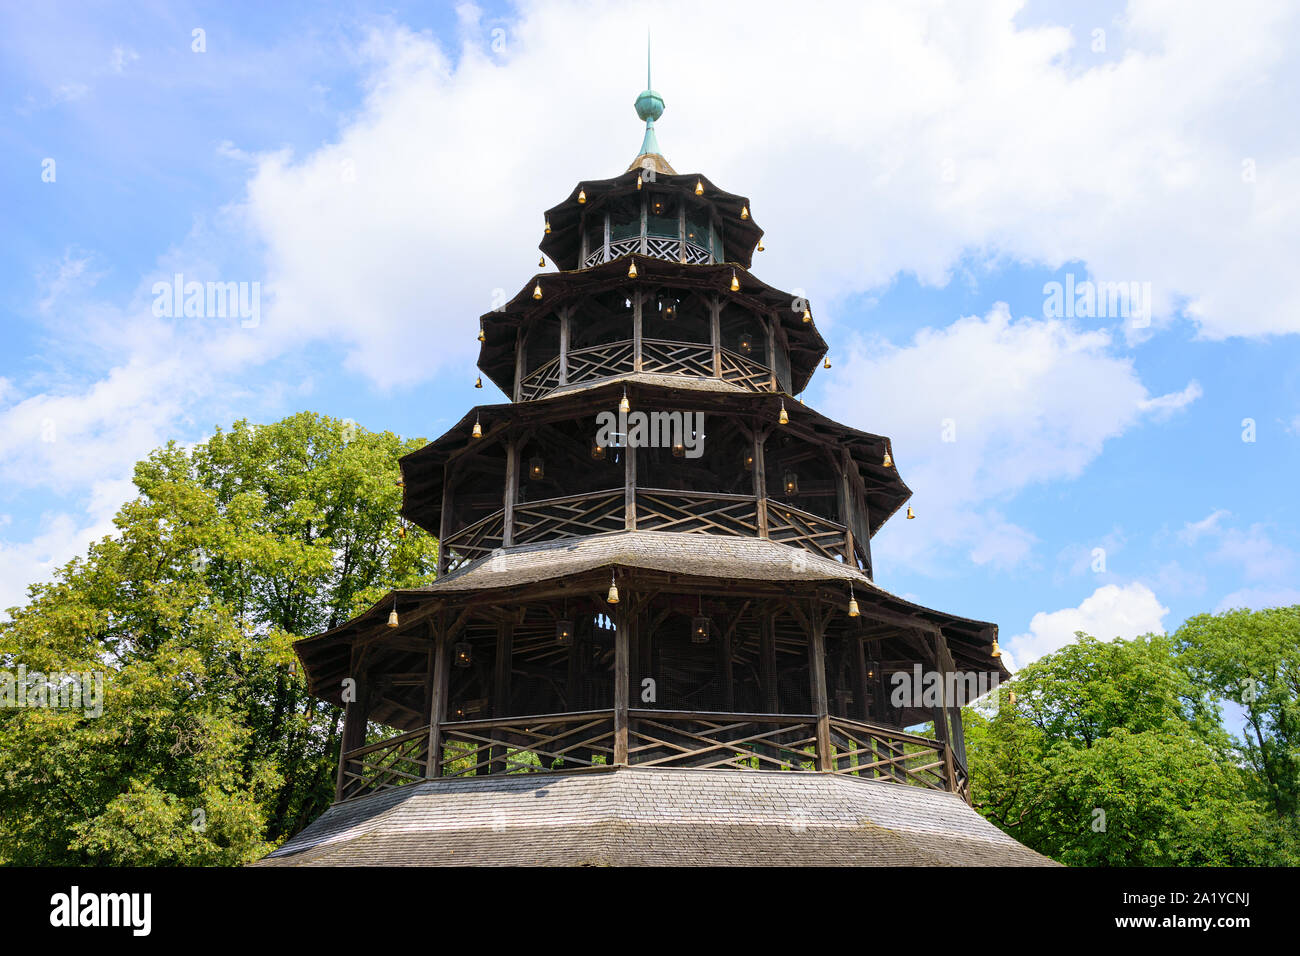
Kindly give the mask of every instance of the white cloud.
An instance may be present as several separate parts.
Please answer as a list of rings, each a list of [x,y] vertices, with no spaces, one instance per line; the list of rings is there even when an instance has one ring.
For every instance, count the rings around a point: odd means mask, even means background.
[[[109,61],[110,69],[115,73],[122,73],[126,65],[139,59],[139,55],[135,50],[125,47],[119,45],[115,45],[112,50]]]
[[[1013,321],[1005,305],[999,303],[986,317],[963,317],[944,329],[923,329],[903,347],[879,340],[859,341],[852,347],[841,372],[826,388],[824,406],[830,416],[892,437],[899,473],[916,494],[914,505],[924,521],[882,533],[894,557],[914,565],[926,563],[938,547],[967,547],[977,563],[1014,564],[1028,556],[1034,536],[987,506],[987,502],[1005,500],[1033,484],[1077,477],[1101,451],[1105,442],[1141,421],[1151,408],[1172,405],[1151,397],[1128,359],[1113,354],[1108,332],[1080,330],[1064,320],[1026,318]]]
[[[1144,411],[1151,412],[1154,419],[1159,420],[1164,420],[1186,407],[1203,395],[1203,391],[1197,380],[1192,380],[1182,391],[1159,396],[1144,401],[1138,406]]]
[[[1076,607],[1034,614],[1028,631],[1012,637],[1005,642],[1017,667],[1023,666],[1072,642],[1078,630],[1102,640],[1136,637],[1145,633],[1164,633],[1163,619],[1169,612],[1144,583],[1133,582],[1123,587],[1111,584],[1100,587]]]
[[[1217,534],[1221,531],[1219,524],[1224,518],[1230,516],[1231,512],[1225,509],[1216,509],[1205,518],[1199,521],[1186,523],[1178,536],[1183,543],[1194,544],[1202,536],[1206,534]]]
[[[1287,607],[1300,604],[1300,590],[1289,587],[1277,588],[1244,588],[1227,595],[1219,602],[1214,611],[1216,614],[1228,610],[1242,608],[1257,610],[1276,607]]]

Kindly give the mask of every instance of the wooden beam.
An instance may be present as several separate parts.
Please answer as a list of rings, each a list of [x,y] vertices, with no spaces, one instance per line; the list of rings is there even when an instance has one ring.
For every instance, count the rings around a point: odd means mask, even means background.
[[[629,714],[630,637],[636,617],[623,602],[615,610],[615,628],[614,691],[613,695],[614,707],[613,725],[614,729],[613,761],[616,766],[627,766],[629,756]]]
[[[819,771],[832,771],[829,713],[825,667],[825,650],[824,643],[825,621],[817,612],[815,605],[810,604],[807,619],[808,623],[810,684],[811,700],[817,719],[817,755],[816,766]]]
[[[428,752],[426,778],[441,777],[442,734],[440,725],[445,721],[448,695],[450,644],[445,626],[446,616],[445,611],[440,617],[440,622],[431,652],[433,669]]]

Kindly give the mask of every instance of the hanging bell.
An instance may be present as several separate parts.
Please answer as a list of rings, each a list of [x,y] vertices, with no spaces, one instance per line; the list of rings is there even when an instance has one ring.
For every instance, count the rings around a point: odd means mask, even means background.
[[[638,274],[636,268],[635,261],[632,261],[629,266],[628,275],[629,278],[636,278]]]
[[[911,506],[908,506],[906,517],[909,520],[914,519],[916,516]]]
[[[788,424],[789,418],[782,399],[781,404],[779,418],[779,424],[784,425]]]
[[[480,343],[485,342],[485,333],[484,328],[480,327],[477,338]]]
[[[625,413],[630,412],[630,403],[627,396],[626,390],[624,390],[622,398],[619,405],[620,412]]]
[[[694,191],[696,196],[702,195],[704,191],[702,180],[697,180]]]
[[[404,525],[399,525],[397,531],[397,535],[399,539],[405,539],[407,535],[406,529]]]
[[[741,220],[749,220],[749,210],[746,204],[742,209],[740,216]]]
[[[993,658],[1000,658],[1001,654],[998,642],[995,637],[992,643],[990,653]],[[911,510],[909,507],[909,513]],[[910,513],[908,517],[911,517]]]
[[[641,191],[643,184],[643,179],[641,174],[638,174],[636,182],[636,188]]]
[[[481,376],[476,377],[475,388],[479,389],[483,388]]]
[[[388,617],[387,624],[388,628],[397,628],[399,625],[399,618],[395,607],[390,613]]]
[[[536,284],[533,293],[533,300],[540,300],[542,297],[542,289],[540,284]]]
[[[733,274],[731,279],[730,288],[733,292],[739,291],[740,287],[737,276],[733,269]]]
[[[824,361],[823,368],[828,370],[831,369],[832,365],[828,357],[826,357]]]
[[[883,459],[881,463],[883,467],[888,468],[893,467],[893,461],[891,455],[887,448],[884,454]]]
[[[850,618],[856,618],[860,616],[860,611],[856,598],[851,591],[851,596],[848,605],[847,613]]]
[[[404,487],[404,480],[402,477],[398,477],[395,482],[395,485],[400,488]]]
[[[539,264],[538,262],[539,267],[545,267],[545,260],[544,255],[543,257],[539,257]]]
[[[811,313],[809,308],[806,306],[802,314],[802,321],[805,323],[810,323],[812,319]]]
[[[762,252],[766,250],[761,240],[759,240],[756,250],[758,252]]]
[[[481,438],[483,433],[482,432],[481,425],[478,419],[476,417],[476,421],[473,427],[472,437],[476,439]]]
[[[545,221],[545,230],[544,230],[547,235],[551,234],[551,226],[548,217]]]
[[[577,201],[581,204],[585,204],[586,200],[585,190],[581,189],[578,196]]]
[[[611,575],[611,584],[606,599],[608,604],[615,605],[619,603],[619,592],[613,575]]]
[[[1008,691],[1008,702],[1010,707],[1014,708],[1016,704],[1016,696],[1014,691]]]

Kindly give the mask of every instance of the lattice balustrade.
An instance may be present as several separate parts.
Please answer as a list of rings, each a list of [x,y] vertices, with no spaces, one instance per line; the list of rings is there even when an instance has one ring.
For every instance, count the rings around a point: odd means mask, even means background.
[[[605,344],[572,350],[568,354],[568,384],[575,384],[585,381],[631,372],[634,368],[634,344],[632,340],[624,340]]]
[[[519,504],[515,507],[514,544],[522,544],[537,541],[588,535],[625,530],[623,490],[592,494],[575,495]]]
[[[640,252],[641,244],[640,236],[616,240],[611,240],[610,245],[610,260],[616,259],[624,256]]]
[[[678,239],[672,238],[649,236],[647,240],[647,252],[650,256],[675,262],[679,260],[681,243]]]
[[[713,377],[713,358],[711,346],[654,339],[642,339],[642,371],[662,374],[676,374],[700,377]]]
[[[343,772],[338,797],[341,800],[421,781],[427,776],[429,729],[426,727],[342,754]]]
[[[446,570],[451,571],[491,553],[503,545],[504,511],[498,511],[483,518],[453,534],[447,536],[441,543],[446,552]]]
[[[683,532],[758,537],[757,498],[748,496],[641,489],[636,492],[638,530]]]
[[[683,252],[685,262],[689,264],[710,264],[714,259],[708,249],[688,241],[684,243]]]
[[[846,531],[844,526],[775,500],[770,500],[767,505],[769,537],[773,540],[836,560],[842,558]]]
[[[831,717],[830,724],[835,773],[887,779],[937,790],[958,789],[948,786],[944,743],[843,718]]]
[[[770,715],[634,710],[629,713],[629,763],[638,766],[788,770],[813,770],[816,762],[816,717],[801,715]]]
[[[720,355],[722,379],[755,391],[773,391],[771,370],[764,365],[750,358],[723,348]]]
[[[613,711],[606,710],[557,715],[454,722],[442,725],[443,743],[439,763],[441,777],[459,777],[492,773],[523,773],[589,767],[613,763]]]
[[[533,400],[547,394],[559,385],[561,365],[558,355],[536,369],[523,378],[520,387],[520,401],[526,401]]]

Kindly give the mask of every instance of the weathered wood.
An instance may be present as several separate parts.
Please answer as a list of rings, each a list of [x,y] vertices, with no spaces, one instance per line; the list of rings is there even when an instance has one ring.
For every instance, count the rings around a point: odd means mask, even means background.
[[[613,720],[614,734],[613,763],[624,767],[628,762],[629,730],[629,707],[630,633],[634,625],[635,617],[628,609],[630,594],[623,597],[615,612],[615,630],[614,641],[615,649],[613,678],[614,682],[613,694],[614,708]]]
[[[774,714],[779,711],[779,698],[777,682],[775,639],[775,620],[770,606],[764,611],[760,612],[760,640],[759,661],[760,681],[765,710]]]
[[[824,642],[825,624],[815,606],[810,606],[808,619],[810,690],[813,709],[817,716],[817,770],[828,771],[833,769],[831,759],[832,754],[825,665],[825,651]]]
[[[431,653],[433,657],[433,668],[431,714],[431,722],[428,729],[429,739],[427,776],[436,777],[440,774],[442,746],[441,724],[446,718],[450,659],[450,646],[446,626],[446,616],[445,611],[440,617],[439,627]]]

